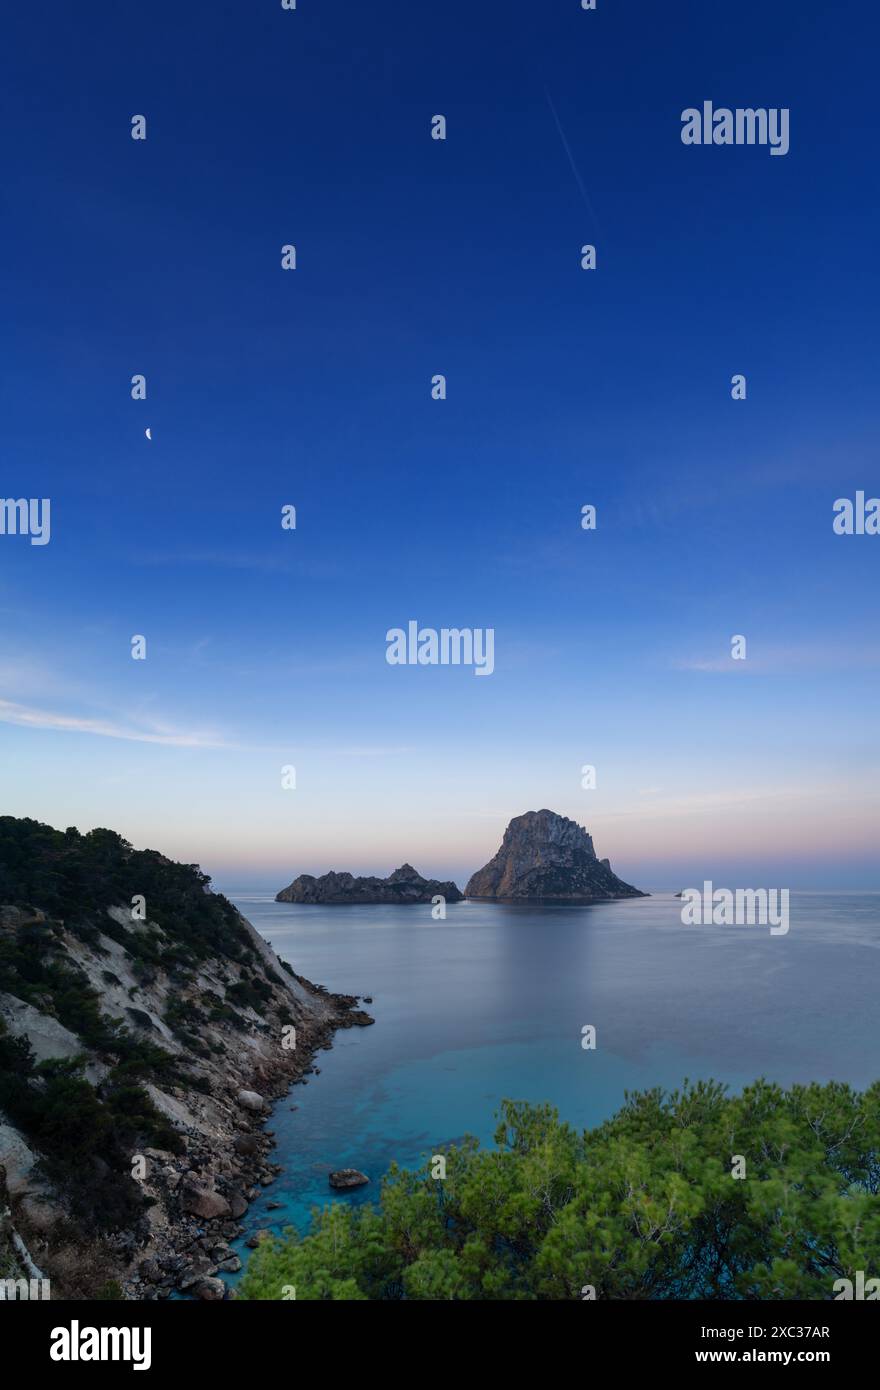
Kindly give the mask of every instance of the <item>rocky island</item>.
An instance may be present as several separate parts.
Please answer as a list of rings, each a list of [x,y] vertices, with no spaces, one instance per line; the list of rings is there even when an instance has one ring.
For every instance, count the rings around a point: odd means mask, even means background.
[[[649,895],[617,878],[611,869],[608,859],[597,859],[591,836],[574,821],[549,810],[526,813],[511,820],[504,834],[501,846],[490,862],[472,876],[465,889],[466,898],[522,901],[590,902]]]
[[[436,896],[442,896],[448,904],[460,901],[464,895],[452,881],[425,880],[410,864],[404,864],[385,879],[374,876],[355,877],[349,873],[331,871],[319,877],[303,874],[276,895],[276,901],[309,904],[339,905],[348,904],[405,904],[428,903]]]
[[[281,1171],[271,1160],[272,1136],[263,1129],[271,1102],[312,1069],[314,1050],[329,1047],[335,1029],[373,1023],[353,996],[331,994],[294,973],[196,866],[173,863],[154,851],[137,851],[111,830],[59,831],[33,821],[0,816],[0,1274],[7,1279],[49,1278],[52,1298],[155,1298],[177,1291],[209,1301],[226,1295],[221,1275],[241,1267],[229,1243],[243,1231],[240,1220],[254,1196]]]

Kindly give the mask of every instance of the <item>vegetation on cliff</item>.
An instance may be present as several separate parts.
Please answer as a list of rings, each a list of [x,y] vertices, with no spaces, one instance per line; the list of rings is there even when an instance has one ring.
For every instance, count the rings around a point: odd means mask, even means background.
[[[11,1036],[0,1018],[0,1109],[40,1155],[45,1176],[64,1193],[73,1217],[84,1225],[108,1228],[135,1224],[145,1205],[141,1189],[130,1177],[132,1153],[147,1145],[177,1152],[183,1146],[173,1126],[156,1110],[141,1082],[185,1082],[187,1070],[164,1048],[103,1013],[101,995],[63,947],[65,930],[98,952],[101,934],[123,944],[145,980],[154,969],[170,970],[181,981],[211,952],[241,960],[249,946],[232,905],[205,891],[209,880],[194,866],[174,864],[152,851],[136,851],[112,830],[58,831],[32,820],[1,817],[0,822],[0,904],[19,909],[0,924],[0,990],[54,1018],[83,1043],[82,1056],[35,1061],[28,1038]],[[147,899],[150,920],[173,928],[173,940],[128,930],[107,916],[107,906],[130,903],[135,894]],[[106,1072],[96,1086],[85,1077],[88,1060],[98,1058]]]
[[[43,1172],[52,1184],[65,1195],[72,1219],[83,1228],[109,1229],[136,1226],[146,1203],[139,1185],[131,1179],[131,1155],[147,1144],[175,1152],[183,1149],[179,1135],[155,1108],[145,1090],[132,1078],[151,1069],[149,1059],[113,1068],[99,1087],[93,1087],[83,1074],[86,1058],[54,1059],[35,1063],[28,1039],[11,1037],[0,1019],[0,1109],[41,1155]]]
[[[272,1095],[308,1063],[309,1049],[333,1027],[370,1022],[349,997],[323,996],[283,965],[227,899],[209,890],[209,879],[196,866],[173,863],[154,851],[138,851],[112,830],[56,830],[32,820],[1,817],[0,822],[0,1165],[10,1162],[10,1192],[16,1229],[31,1233],[50,1273],[60,1270],[61,1286],[94,1295],[99,1279],[75,1252],[100,1242],[109,1255],[91,1263],[130,1276],[132,1261],[144,1246],[161,1257],[154,1284],[187,1276],[173,1247],[178,1238],[192,1245],[194,1216],[179,1175],[195,1168],[207,1193],[204,1202],[222,1212],[223,1240],[235,1230],[229,1212],[247,1205],[240,1194],[250,1168],[266,1168],[262,1139],[236,1157],[227,1152],[234,1138],[250,1140],[253,1123],[237,1098],[244,1091]],[[301,1053],[282,1047],[283,1028],[295,1023]],[[148,1169],[132,1175],[134,1155],[154,1154]]]
[[[153,850],[136,850],[113,830],[97,829],[83,835],[74,827],[61,831],[27,818],[0,817],[0,904],[31,905],[51,917],[62,916],[66,926],[87,941],[95,941],[97,915],[102,932],[113,935],[103,915],[109,904],[128,904],[138,894],[148,901],[150,920],[173,933],[173,941],[160,953],[154,953],[154,962],[167,967],[192,965],[208,957],[224,956],[237,961],[250,953],[249,938],[233,905],[222,895],[209,892],[210,880],[197,866],[175,863]],[[143,941],[138,949],[150,960],[150,943]],[[128,950],[134,944],[126,937]]]

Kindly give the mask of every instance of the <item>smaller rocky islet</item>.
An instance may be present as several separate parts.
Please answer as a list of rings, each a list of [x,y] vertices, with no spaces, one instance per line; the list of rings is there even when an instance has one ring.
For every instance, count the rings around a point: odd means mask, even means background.
[[[354,877],[351,873],[331,871],[319,877],[303,874],[276,895],[276,901],[326,905],[365,904],[375,903],[392,904],[425,903],[440,895],[448,902],[459,902],[463,895],[452,881],[425,880],[411,865],[405,863],[385,879],[375,876]]]

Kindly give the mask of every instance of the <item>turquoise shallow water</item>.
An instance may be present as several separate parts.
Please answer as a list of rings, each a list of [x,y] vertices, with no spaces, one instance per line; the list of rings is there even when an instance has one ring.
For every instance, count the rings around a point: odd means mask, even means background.
[[[670,895],[585,907],[462,903],[449,907],[446,922],[432,921],[429,907],[312,907],[275,903],[269,894],[233,897],[241,911],[299,973],[332,990],[373,996],[374,1027],[338,1032],[333,1049],[316,1054],[320,1073],[279,1102],[270,1120],[284,1172],[248,1210],[247,1233],[259,1228],[307,1227],[312,1206],[377,1199],[380,1178],[393,1159],[412,1165],[469,1131],[490,1142],[498,1103],[504,1097],[552,1102],[575,1127],[592,1126],[617,1110],[626,1091],[711,1076],[736,1088],[762,1074],[780,1082],[839,1079],[861,1087],[880,1077],[880,1032],[876,1025],[880,972],[880,894],[846,895],[792,894],[789,935],[771,937],[767,927],[683,927],[679,901]],[[370,1186],[340,1197],[331,1193],[327,1174],[349,1165],[370,1175]],[[580,1047],[585,1023],[597,1028],[596,1051]],[[267,1212],[267,1201],[280,1201],[282,1209]]]

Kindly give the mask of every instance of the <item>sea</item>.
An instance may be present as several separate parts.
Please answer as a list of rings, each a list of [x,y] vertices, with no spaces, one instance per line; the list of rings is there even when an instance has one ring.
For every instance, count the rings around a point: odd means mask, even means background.
[[[271,894],[227,895],[296,972],[335,991],[370,996],[375,1025],[336,1032],[333,1049],[315,1054],[316,1073],[278,1102],[268,1123],[278,1144],[272,1156],[284,1170],[247,1211],[245,1235],[234,1245],[243,1262],[251,1255],[244,1242],[256,1229],[308,1228],[313,1210],[334,1202],[377,1201],[382,1176],[393,1161],[412,1167],[469,1133],[490,1145],[502,1099],[552,1103],[575,1128],[590,1128],[616,1112],[629,1092],[712,1078],[735,1090],[761,1076],[787,1086],[797,1082],[840,1080],[861,1089],[880,1077],[880,894],[791,893],[788,934],[772,935],[768,926],[684,926],[680,900],[670,894],[592,905],[519,905],[468,901],[448,906],[446,920],[434,920],[428,906],[312,906],[276,903]],[[355,1167],[370,1177],[369,1185],[342,1195],[328,1187],[331,1170]]]

